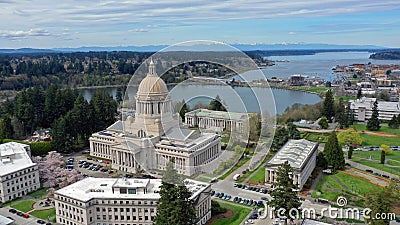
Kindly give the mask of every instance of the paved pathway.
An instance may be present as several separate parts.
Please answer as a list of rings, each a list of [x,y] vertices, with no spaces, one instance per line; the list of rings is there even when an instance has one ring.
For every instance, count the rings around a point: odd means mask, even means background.
[[[366,166],[364,165],[350,160],[346,159],[346,163],[347,163],[351,166],[358,169],[365,171],[368,169],[373,171],[375,173],[377,172],[383,175],[388,175],[389,177],[393,177],[399,179],[400,179],[400,176],[394,174],[381,170],[372,167]]]

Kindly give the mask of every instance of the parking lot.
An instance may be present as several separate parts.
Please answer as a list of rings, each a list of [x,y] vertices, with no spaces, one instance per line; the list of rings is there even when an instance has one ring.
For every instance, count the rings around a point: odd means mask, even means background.
[[[111,169],[111,162],[106,160],[100,160],[92,157],[88,157],[85,155],[76,155],[69,157],[65,157],[66,161],[66,168],[74,169],[81,173],[85,178],[87,176],[103,178],[119,176],[118,172],[114,170]]]
[[[29,214],[29,218],[25,218],[21,216],[18,216],[15,212],[15,214],[8,211],[11,209],[11,208],[7,206],[5,207],[0,208],[0,215],[11,218],[15,221],[14,222],[10,224],[15,225],[31,225],[38,224],[37,221],[41,219],[39,219],[30,215]],[[50,224],[54,224],[56,223],[52,223]]]

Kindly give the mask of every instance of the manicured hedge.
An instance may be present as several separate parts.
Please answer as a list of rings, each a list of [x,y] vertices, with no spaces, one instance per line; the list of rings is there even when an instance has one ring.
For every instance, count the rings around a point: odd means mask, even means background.
[[[3,139],[3,143],[11,142],[15,142],[29,145],[31,150],[31,154],[34,156],[44,155],[48,153],[48,152],[52,150],[51,146],[51,142],[33,142],[31,143],[18,140],[8,139]]]

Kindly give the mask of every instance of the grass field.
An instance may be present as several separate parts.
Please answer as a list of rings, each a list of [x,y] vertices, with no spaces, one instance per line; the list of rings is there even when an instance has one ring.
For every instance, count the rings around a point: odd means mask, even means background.
[[[365,134],[361,134],[361,136],[364,140],[363,146],[380,146],[381,144],[385,144],[389,146],[399,146],[400,144],[400,138],[398,137],[385,137],[370,135]]]
[[[226,224],[233,225],[240,225],[242,222],[251,211],[250,209],[239,206],[223,203],[219,202],[220,206],[229,210],[232,210],[234,214],[232,217],[228,218],[224,218],[217,220],[212,223],[212,225],[228,225]]]
[[[46,197],[48,193],[47,190],[48,189],[43,188],[41,188],[33,192],[28,194],[30,196],[37,199],[42,199]]]
[[[390,127],[386,126],[382,126],[377,132],[385,133],[390,134],[396,134],[394,135],[400,134],[400,129],[391,129]],[[356,130],[360,131],[364,131],[368,129],[366,129],[366,124],[354,124],[356,125],[352,125],[356,128]]]
[[[346,194],[352,197],[351,199],[355,201],[359,200],[360,196],[361,196],[375,189],[380,187],[365,180],[361,178],[355,177],[347,174],[343,172],[339,171],[339,172],[333,175],[323,175],[321,181],[317,184],[315,192],[311,193],[313,198],[322,198],[326,199],[330,201],[334,201],[338,196]],[[322,193],[321,195],[317,195],[316,191]]]
[[[253,182],[265,182],[265,168],[263,167],[260,169],[255,173],[253,175],[249,180]]]
[[[389,173],[394,173],[392,174],[400,175],[400,167],[398,168],[391,168],[386,165],[380,164],[380,158],[381,152],[379,151],[354,151],[353,154],[352,161],[368,166],[385,171]],[[393,152],[387,155],[386,154],[386,159],[392,159],[388,161],[388,164],[394,166],[400,166],[400,151],[393,151]]]
[[[30,213],[31,215],[42,219],[45,220],[50,217],[50,218],[55,217],[56,213],[55,209],[49,209],[47,210],[37,210]],[[56,221],[51,221],[54,222]]]
[[[328,136],[329,138],[330,133],[318,133],[310,132],[306,132],[303,137],[304,138],[307,140],[314,142],[325,143],[328,141]]]
[[[28,212],[28,211],[32,210],[32,205],[36,202],[33,200],[25,200],[14,204],[12,204],[12,208],[14,208],[20,211],[24,212]]]

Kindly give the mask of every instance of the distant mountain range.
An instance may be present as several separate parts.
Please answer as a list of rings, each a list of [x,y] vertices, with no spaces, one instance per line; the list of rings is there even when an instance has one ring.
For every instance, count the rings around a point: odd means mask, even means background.
[[[364,50],[366,51],[371,50],[381,50],[390,49],[385,47],[372,45],[345,45],[323,44],[310,44],[300,43],[296,44],[290,43],[283,43],[281,44],[231,44],[231,46],[243,51],[266,51],[285,50],[289,51],[294,50],[353,50],[361,51]],[[90,47],[66,48],[38,49],[32,48],[6,49],[0,49],[0,53],[8,53],[6,54],[14,53],[36,53],[77,52],[102,51],[124,51],[147,52],[157,52],[169,46],[167,45],[149,45],[145,46],[124,46],[104,47],[92,46]],[[189,46],[176,46],[171,48],[175,51],[183,51],[187,50],[194,51],[222,51],[230,48],[221,48],[221,45],[205,44],[199,44],[201,45]]]

